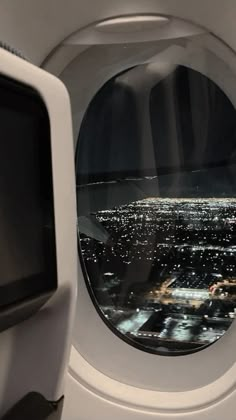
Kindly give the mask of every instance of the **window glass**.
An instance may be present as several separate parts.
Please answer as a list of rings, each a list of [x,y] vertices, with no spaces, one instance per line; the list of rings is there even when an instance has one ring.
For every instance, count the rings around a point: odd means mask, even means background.
[[[180,65],[161,73],[148,63],[132,68],[112,78],[99,91],[92,100],[84,117],[79,135],[76,160],[78,206],[79,250],[89,291],[98,311],[109,327],[123,339],[141,349],[161,354],[176,355],[196,351],[215,342],[228,330],[236,314],[236,147],[236,117],[233,105],[221,89],[207,77],[194,70]]]

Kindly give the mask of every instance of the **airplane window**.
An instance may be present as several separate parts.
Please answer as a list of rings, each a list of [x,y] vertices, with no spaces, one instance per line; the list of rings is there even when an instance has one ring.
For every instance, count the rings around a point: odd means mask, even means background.
[[[132,68],[114,77],[103,86],[91,101],[81,125],[76,156],[79,242],[79,251],[89,292],[99,313],[108,326],[124,340],[142,350],[165,355],[181,355],[197,351],[217,341],[228,330],[236,315],[236,114],[233,105],[221,89],[207,77],[192,69],[179,65],[161,72],[154,65],[144,64]]]

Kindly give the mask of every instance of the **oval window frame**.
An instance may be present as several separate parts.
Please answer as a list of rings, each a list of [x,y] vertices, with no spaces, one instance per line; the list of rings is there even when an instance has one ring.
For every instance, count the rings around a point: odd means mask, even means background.
[[[223,364],[220,369],[214,361],[214,353],[219,356],[224,350],[224,346],[219,344],[224,341],[224,345],[233,348],[236,343],[236,339],[232,340],[232,336],[236,336],[236,325],[232,325],[230,334],[226,333],[224,337],[212,346],[193,354],[178,358],[178,364],[180,359],[184,359],[182,374],[176,382],[175,378],[177,373],[175,364],[170,361],[176,359],[167,357],[169,368],[165,362],[164,364],[167,369],[165,373],[167,380],[163,380],[161,372],[165,371],[163,364],[163,357],[155,355],[145,354],[123,342],[109,330],[98,315],[85,286],[82,272],[80,272],[80,295],[77,313],[77,327],[80,323],[81,315],[89,320],[89,326],[86,321],[86,329],[81,326],[75,329],[74,338],[74,345],[78,352],[94,367],[110,377],[125,383],[142,388],[158,390],[169,392],[191,390],[217,382],[228,370],[234,376],[234,358],[232,353]],[[205,35],[197,38],[197,50],[201,51],[201,47],[217,52],[218,59],[213,52],[212,56],[217,60],[221,60],[221,73],[214,65],[214,58],[211,68],[211,74],[205,74],[215,81],[219,77],[221,81],[225,83],[223,87],[218,84],[224,91],[232,102],[236,104],[236,94],[233,82],[235,78],[236,66],[235,55],[224,45],[211,35]],[[106,75],[100,73],[98,79],[93,85],[91,77],[91,87],[80,103],[79,108],[81,112],[80,118],[76,119],[75,127],[79,128],[83,114],[92,96],[92,91],[96,92],[103,83],[119,71],[133,65],[142,63],[143,61],[132,59],[129,64],[125,63],[110,67]],[[92,50],[84,54],[83,60],[76,60],[72,63],[73,71],[77,70],[81,76],[89,62],[93,61],[94,56]],[[96,342],[87,331],[90,326],[93,331],[99,332],[103,339],[99,344],[99,351],[94,351]],[[106,348],[113,349],[117,354],[116,363],[111,364],[106,356]],[[192,63],[194,69],[201,71],[201,60],[196,59],[197,53]],[[186,374],[190,366],[198,366],[193,373],[193,378],[189,379]],[[143,368],[137,376],[135,368],[141,364],[149,366],[145,373]],[[70,88],[70,82],[65,70],[62,78]],[[95,57],[98,62],[98,69],[102,62],[104,57]],[[72,92],[73,86],[71,92],[75,100],[76,91]],[[124,363],[124,356],[129,363]],[[81,90],[77,87],[77,93]]]

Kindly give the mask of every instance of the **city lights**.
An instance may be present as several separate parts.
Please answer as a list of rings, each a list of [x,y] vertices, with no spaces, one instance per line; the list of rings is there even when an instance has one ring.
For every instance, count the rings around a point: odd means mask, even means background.
[[[230,326],[236,314],[236,200],[228,198],[220,199],[208,198],[163,198],[153,197],[108,210],[96,212],[96,219],[108,233],[109,239],[106,244],[81,234],[81,246],[90,284],[102,313],[118,332],[147,349],[157,351],[161,348],[166,352],[190,352],[210,344],[218,340]]]

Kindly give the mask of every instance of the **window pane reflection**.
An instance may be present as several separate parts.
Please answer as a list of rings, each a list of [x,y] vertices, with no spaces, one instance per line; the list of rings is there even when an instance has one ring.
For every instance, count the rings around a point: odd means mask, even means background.
[[[81,127],[76,160],[77,170],[78,220],[81,255],[87,275],[87,284],[99,312],[107,324],[124,339],[144,350],[165,354],[181,354],[196,351],[218,340],[230,326],[236,314],[236,206],[235,183],[236,176],[235,145],[236,121],[234,108],[223,92],[211,81],[199,73],[179,65],[167,74],[161,76],[146,64],[131,69],[113,78],[99,91],[90,104]]]

